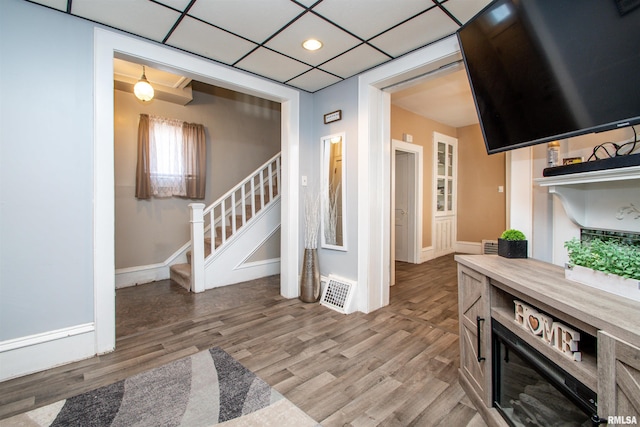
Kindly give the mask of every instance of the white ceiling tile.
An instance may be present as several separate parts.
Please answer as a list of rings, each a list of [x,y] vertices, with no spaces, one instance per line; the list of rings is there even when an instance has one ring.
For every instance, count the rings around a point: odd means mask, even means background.
[[[310,67],[297,61],[264,48],[259,48],[241,61],[236,66],[247,71],[250,71],[277,81],[284,82],[310,69]]]
[[[318,0],[296,0],[298,4],[299,3],[303,5],[303,6],[310,7],[314,4],[317,3]]]
[[[442,5],[463,24],[473,17],[492,1],[490,0],[450,0]]]
[[[341,79],[332,75],[317,69],[314,69],[286,83],[293,86],[310,92],[314,92],[332,84],[339,82]]]
[[[291,57],[312,65],[318,65],[357,45],[360,41],[322,19],[310,13],[307,13],[284,30],[266,44],[266,46]],[[309,38],[315,38],[319,40],[323,43],[323,47],[317,51],[311,52],[306,50],[302,47],[302,43]]]
[[[394,56],[398,56],[454,33],[459,28],[457,24],[446,15],[443,11],[438,8],[434,8],[428,12],[417,17],[397,27],[382,35],[371,40],[370,43],[385,52]]]
[[[67,5],[67,0],[30,0],[36,3],[56,9],[61,11],[65,11],[66,13]]]
[[[340,26],[348,30],[354,34],[366,40],[379,34],[389,28],[435,5],[431,0],[394,0],[391,8],[389,0],[325,0],[317,6],[313,10]]]
[[[189,11],[189,15],[193,16],[251,40],[257,43],[262,43],[305,10],[289,0],[246,0],[242,1],[232,0],[197,0]]]
[[[156,4],[147,0],[73,0],[71,13],[76,15],[126,31],[157,41],[162,41],[179,17],[179,13],[161,5]]]
[[[155,0],[158,2],[183,12],[189,4],[191,0]]]
[[[331,73],[347,78],[392,59],[377,50],[365,44],[363,44],[340,56],[322,65],[320,68]]]
[[[190,17],[186,16],[168,39],[167,44],[228,64],[234,63],[257,46],[252,43]]]
[[[29,0],[51,8],[65,12],[68,4],[72,5],[71,14],[161,42],[179,22],[166,44],[281,82],[293,79],[306,90],[313,91],[391,60],[386,54],[395,57],[424,46],[457,31],[457,25],[441,8],[465,23],[491,0],[183,0]],[[311,36],[320,40],[325,44],[318,52],[305,51],[300,44]],[[178,22],[182,13],[188,8],[188,15]],[[257,47],[266,42],[265,48]],[[313,67],[320,68],[310,72]]]

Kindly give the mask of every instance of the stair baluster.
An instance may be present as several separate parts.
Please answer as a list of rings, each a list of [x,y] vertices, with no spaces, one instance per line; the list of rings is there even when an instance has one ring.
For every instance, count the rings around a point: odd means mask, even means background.
[[[194,292],[200,292],[205,290],[204,276],[205,261],[216,253],[244,227],[280,195],[281,171],[280,152],[205,209],[202,203],[189,204],[191,211],[191,253],[186,255],[191,265],[187,270],[184,264],[173,265],[170,269],[172,278],[176,275],[175,280],[187,287]],[[186,270],[190,272],[190,277],[186,277]],[[247,196],[247,184],[250,188]],[[256,185],[258,185],[259,193],[257,193]],[[207,232],[211,237],[206,237]],[[241,214],[236,213],[240,209]],[[180,280],[176,278],[180,274]],[[218,228],[220,232],[218,237]]]

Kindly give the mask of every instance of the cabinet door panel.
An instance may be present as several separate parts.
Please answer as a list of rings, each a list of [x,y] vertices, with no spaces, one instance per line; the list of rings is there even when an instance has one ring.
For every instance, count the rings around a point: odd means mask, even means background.
[[[598,336],[598,412],[601,417],[606,418],[610,416],[635,417],[640,421],[640,349],[605,332],[599,331]]]
[[[489,284],[486,277],[464,267],[460,265],[458,274],[460,339],[460,363],[461,371],[478,395],[487,406],[491,406],[491,337],[489,293]]]

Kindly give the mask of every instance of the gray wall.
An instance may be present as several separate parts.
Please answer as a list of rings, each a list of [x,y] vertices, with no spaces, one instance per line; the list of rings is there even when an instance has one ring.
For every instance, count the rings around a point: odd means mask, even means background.
[[[314,125],[317,119],[314,110],[314,95],[304,92],[300,92],[300,107],[299,126],[300,130],[299,145],[299,176],[293,178],[298,181],[299,201],[299,240],[298,244],[299,252],[298,272],[301,273],[304,249],[304,195],[303,191],[307,188],[301,185],[301,176],[307,176],[310,183],[317,182],[319,175],[319,138],[315,138]]]
[[[0,341],[86,323],[93,321],[93,212],[93,25],[21,0],[1,0],[0,5],[0,295]]]
[[[93,34],[94,24],[21,0],[1,0],[0,5],[0,192],[0,341],[77,325],[93,321],[93,163]],[[318,181],[320,137],[345,130],[347,139],[348,185],[347,199],[349,252],[321,251],[321,273],[334,273],[350,279],[357,278],[357,193],[357,79],[351,79],[315,94],[300,93],[300,153],[300,173]],[[343,109],[343,120],[330,125],[322,124],[322,114]]]
[[[185,106],[155,99],[145,104],[138,101],[132,93],[115,90],[115,215],[116,219],[115,236],[116,268],[136,267],[163,262],[190,239],[188,203],[196,202],[211,203],[280,151],[281,142],[280,105],[269,101],[223,89],[197,83],[193,92],[193,101]],[[207,184],[205,201],[200,201],[178,198],[135,200],[135,180],[138,119],[141,113],[188,121],[202,124],[206,127],[207,145]],[[279,250],[274,251],[275,244],[268,251],[260,251],[262,259],[279,258]]]
[[[346,279],[357,280],[358,274],[357,228],[358,220],[357,168],[358,122],[358,89],[357,78],[351,78],[320,91],[314,94],[314,106],[313,121],[315,137],[312,146],[305,151],[301,153],[301,165],[310,162],[307,168],[313,172],[313,179],[309,182],[314,184],[317,191],[319,184],[321,149],[321,137],[345,131],[345,147],[346,185],[345,189],[346,207],[346,225],[347,251],[341,251],[319,248],[318,253],[321,275],[333,274]],[[324,125],[324,114],[342,109],[342,120]]]

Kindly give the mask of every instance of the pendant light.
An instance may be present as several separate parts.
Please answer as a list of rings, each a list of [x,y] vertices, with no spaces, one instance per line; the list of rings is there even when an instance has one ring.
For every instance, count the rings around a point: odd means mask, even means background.
[[[145,75],[145,68],[143,65],[143,70],[142,75],[139,81],[135,84],[134,89],[134,93],[137,98],[144,102],[150,101],[154,96],[154,90],[148,81]]]

